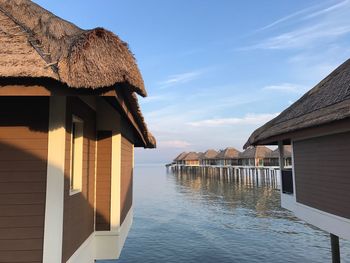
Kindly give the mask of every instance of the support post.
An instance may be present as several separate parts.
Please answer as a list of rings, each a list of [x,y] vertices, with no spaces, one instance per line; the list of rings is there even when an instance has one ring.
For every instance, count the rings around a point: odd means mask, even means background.
[[[331,233],[330,235],[331,243],[332,259],[332,263],[340,263],[340,256],[339,241],[339,237]]]

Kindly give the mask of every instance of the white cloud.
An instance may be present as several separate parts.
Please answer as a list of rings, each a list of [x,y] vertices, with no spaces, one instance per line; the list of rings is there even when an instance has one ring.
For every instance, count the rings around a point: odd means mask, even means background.
[[[295,22],[302,21],[318,17],[319,16],[324,15],[331,12],[336,10],[349,4],[349,0],[345,0],[343,1],[326,7],[324,6],[329,4],[327,3],[323,3],[311,6],[301,10],[295,12],[278,19],[263,27],[257,30],[256,32],[262,31],[278,26],[276,25],[284,24],[290,21]]]
[[[344,1],[337,3],[331,6],[315,12],[311,13],[308,15],[303,17],[303,20],[317,17],[321,15],[323,15],[336,10],[343,7],[348,5],[349,4],[349,0],[344,0]]]
[[[186,141],[178,140],[170,140],[166,141],[159,141],[157,144],[158,147],[161,148],[187,148],[192,145],[192,144]]]
[[[263,90],[268,91],[276,91],[280,92],[289,93],[304,94],[308,89],[308,87],[296,84],[288,83],[281,83],[283,84],[265,86],[263,89]]]
[[[242,125],[259,125],[263,124],[268,121],[277,116],[280,113],[275,113],[271,114],[267,113],[265,114],[248,114],[245,116],[241,118],[223,118],[211,119],[193,122],[191,122],[187,123],[191,126],[198,127],[217,127],[221,126]]]
[[[332,40],[349,33],[350,31],[350,25],[329,25],[325,23],[317,25],[299,29],[278,35],[267,39],[258,44],[246,49],[281,49],[304,48],[318,41],[327,40]]]
[[[151,103],[159,101],[162,101],[167,99],[167,96],[159,95],[155,95],[157,96],[149,96],[145,98],[141,98],[143,99],[139,100],[140,104],[144,104]]]
[[[177,84],[181,84],[189,82],[198,78],[203,74],[203,71],[199,70],[196,71],[186,72],[185,73],[177,74],[169,76],[166,80],[159,82],[159,85],[163,88],[164,88],[176,85]]]
[[[320,9],[321,5],[317,5],[291,14],[275,21],[257,30],[257,32],[272,28],[279,25],[289,28],[291,24],[299,24],[295,29],[265,39],[254,45],[242,48],[239,50],[264,49],[295,49],[297,48],[304,49],[308,47],[319,46],[325,43],[335,42],[338,38],[350,33],[350,18],[349,14],[350,10],[350,0],[346,0]]]

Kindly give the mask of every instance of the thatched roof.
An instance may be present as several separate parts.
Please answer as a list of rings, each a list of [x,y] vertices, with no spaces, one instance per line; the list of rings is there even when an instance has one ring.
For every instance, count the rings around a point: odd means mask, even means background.
[[[256,145],[263,141],[268,141],[271,137],[321,125],[340,120],[350,118],[350,90],[349,86],[350,80],[350,60],[348,60],[340,66],[292,105],[275,118],[256,130],[250,137],[244,146],[245,148],[251,145]]]
[[[58,17],[29,0],[0,0],[0,19],[1,23],[0,38],[1,47],[0,54],[0,77],[46,77],[55,79],[66,84],[70,87],[95,89],[112,86],[118,83],[129,83],[134,90],[142,96],[146,96],[143,79],[133,56],[126,43],[113,33],[102,28],[97,28],[89,30],[84,30],[69,22]]]
[[[218,152],[212,149],[210,149],[206,151],[201,157],[201,159],[215,159],[216,155],[217,157]]]
[[[180,161],[184,159],[184,157],[189,153],[185,152],[183,152],[179,154],[174,160],[175,161]]]
[[[183,160],[189,160],[187,161],[192,160],[199,160],[200,156],[200,153],[192,152],[189,153],[185,156]]]
[[[289,145],[284,145],[284,157],[287,158],[291,157],[291,146]],[[268,157],[271,158],[279,158],[279,150],[278,148],[273,151],[272,151]]]
[[[237,149],[230,147],[227,148],[221,151],[217,154],[216,159],[234,159],[239,158],[239,155],[240,153]]]
[[[262,158],[268,157],[271,153],[272,151],[271,149],[266,147],[267,146],[258,146],[254,147],[253,146],[249,147],[239,154],[239,158],[243,159]]]
[[[97,28],[89,30],[84,30],[69,22],[58,17],[29,0],[0,0],[0,78],[9,80],[18,79],[52,79],[60,83],[65,87],[88,91],[109,89],[124,90],[130,111],[135,118],[138,125],[146,142],[145,147],[153,148],[156,144],[155,138],[148,130],[140,109],[135,91],[142,96],[147,96],[142,77],[135,60],[126,43],[113,33],[102,28]]]

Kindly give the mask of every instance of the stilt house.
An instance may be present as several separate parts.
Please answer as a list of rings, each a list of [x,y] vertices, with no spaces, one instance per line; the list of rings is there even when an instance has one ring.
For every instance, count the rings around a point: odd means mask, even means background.
[[[220,165],[224,166],[231,165],[238,165],[239,163],[239,158],[240,152],[236,149],[232,147],[229,147],[219,152],[216,157],[217,164]]]
[[[185,161],[184,159],[188,153],[187,152],[183,152],[177,156],[174,160],[174,162],[173,160],[174,164],[179,165],[185,165]]]
[[[350,193],[349,189],[350,181],[350,71],[350,59],[340,66],[292,105],[275,118],[256,130],[250,137],[245,146],[274,144],[279,146],[281,159],[284,158],[283,145],[291,145],[292,159],[292,169],[286,169],[281,161],[282,179],[281,204],[285,208],[294,212],[297,217],[331,234],[333,257],[333,262],[340,262],[339,253],[339,237],[350,240]]]
[[[264,166],[265,162],[267,162],[267,156],[271,154],[272,150],[270,149],[265,146],[254,146],[250,147],[247,147],[243,152],[239,154],[239,165],[246,166]]]
[[[0,262],[89,263],[99,259],[116,259],[119,255],[132,221],[133,213],[133,183],[134,147],[155,148],[155,140],[148,130],[141,113],[136,95],[146,96],[143,80],[132,54],[125,43],[111,32],[101,28],[84,30],[56,16],[29,0],[0,0],[0,240]]]
[[[191,152],[189,153],[185,156],[183,160],[185,161],[185,165],[190,166],[199,166],[200,164],[200,155],[202,154],[194,152]]]
[[[201,165],[207,166],[208,165],[216,165],[216,157],[218,153],[218,152],[212,149],[208,149],[201,157]]]

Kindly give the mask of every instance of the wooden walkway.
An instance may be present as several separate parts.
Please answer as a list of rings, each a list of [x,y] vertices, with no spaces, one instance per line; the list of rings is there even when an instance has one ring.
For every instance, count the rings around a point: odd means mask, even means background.
[[[266,185],[270,185],[274,188],[280,189],[280,171],[279,167],[266,167],[244,166],[197,166],[175,165],[167,165],[167,170],[177,174],[185,174],[198,175],[210,177],[217,177],[229,181],[233,181],[242,182],[254,185],[258,185],[262,184]]]

